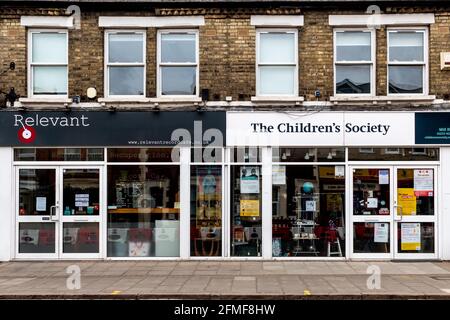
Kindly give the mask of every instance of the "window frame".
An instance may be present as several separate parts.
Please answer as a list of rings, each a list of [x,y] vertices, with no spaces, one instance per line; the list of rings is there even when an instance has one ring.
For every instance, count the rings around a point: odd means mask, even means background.
[[[32,28],[28,29],[27,36],[28,53],[27,66],[27,86],[28,92],[27,96],[30,98],[53,99],[56,100],[61,99],[68,98],[69,94],[69,37],[67,29],[41,29]],[[66,38],[66,59],[65,63],[53,63],[49,62],[43,63],[33,63],[32,59],[33,49],[33,34],[44,34],[46,33],[52,33],[65,34]],[[34,85],[34,71],[33,73],[34,66],[46,66],[50,67],[65,66],[67,69],[67,79],[66,94],[35,94],[33,89]]]
[[[390,27],[392,28],[387,28],[386,33],[387,50],[386,57],[386,69],[387,77],[386,81],[387,91],[386,91],[388,96],[425,96],[429,94],[429,42],[428,27]],[[424,61],[422,62],[410,61],[412,62],[405,61],[401,62],[397,61],[391,62],[390,59],[390,33],[399,32],[419,32],[423,33],[423,48],[424,52],[423,53]],[[390,66],[422,66],[423,70],[422,84],[423,92],[421,93],[389,93],[389,85],[390,73],[389,75]]]
[[[159,29],[157,32],[157,85],[156,83],[157,91],[157,98],[168,98],[185,99],[194,98],[198,97],[200,92],[199,87],[199,67],[200,63],[199,54],[199,29],[185,29],[182,28],[178,29]],[[174,63],[168,62],[161,62],[161,36],[165,34],[191,34],[195,35],[195,51],[196,49],[195,55],[196,63],[186,62],[178,62]],[[196,74],[195,93],[192,95],[162,95],[162,75],[161,68],[166,66],[181,67],[196,67]]]
[[[334,96],[351,98],[354,97],[372,97],[376,96],[376,34],[375,29],[371,28],[333,28],[333,90]],[[369,61],[364,60],[350,61],[343,61],[341,62],[337,61],[337,32],[363,32],[370,33],[371,37],[371,60]],[[369,93],[361,93],[359,94],[355,93],[349,94],[341,93],[337,93],[336,81],[337,79],[337,65],[369,65],[371,74],[370,73],[370,78],[371,84]]]
[[[147,67],[146,44],[146,30],[138,29],[110,29],[106,30],[105,29],[104,40],[104,96],[108,98],[132,98],[141,98],[146,97],[146,77]],[[143,75],[143,95],[112,95],[109,91],[110,87],[109,86],[110,82],[109,75],[109,66],[128,67],[143,67],[144,70]],[[109,36],[112,34],[126,34],[133,35],[138,34],[142,35],[143,39],[143,62],[139,63],[133,62],[119,62],[109,63]]]
[[[292,28],[256,28],[256,97],[298,97],[299,93],[299,57],[298,34],[298,29]],[[267,33],[294,33],[294,64],[290,63],[260,63],[260,35]],[[260,78],[260,66],[286,66],[295,67],[293,89],[293,94],[262,94],[260,86],[261,85]]]

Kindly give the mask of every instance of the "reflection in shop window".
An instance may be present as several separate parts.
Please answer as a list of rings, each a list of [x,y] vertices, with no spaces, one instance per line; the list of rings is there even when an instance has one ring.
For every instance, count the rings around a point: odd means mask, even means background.
[[[108,148],[107,154],[108,162],[173,162],[172,155],[173,148]]]
[[[14,160],[17,161],[104,161],[104,148],[14,148]]]
[[[345,173],[344,166],[304,166],[288,165],[286,166],[273,166],[272,178],[273,190],[272,245],[274,257],[293,256],[345,256]]]
[[[345,148],[296,148],[283,147],[279,148],[272,148],[272,161],[275,162],[341,162],[345,161]]]
[[[348,148],[348,159],[351,161],[439,161],[439,148]]]
[[[248,163],[261,162],[262,158],[262,149],[258,147],[238,147],[230,149],[230,158],[232,162],[241,163]]]
[[[354,231],[353,248],[354,253],[390,253],[390,223],[382,222],[358,222],[353,224]]]
[[[231,256],[261,256],[262,250],[262,199],[261,195],[262,185],[261,166],[257,165],[239,166],[235,165],[231,167]]]
[[[108,256],[115,257],[179,257],[180,236],[179,221],[180,203],[179,187],[180,173],[179,166],[172,165],[158,166],[143,166],[122,165],[108,167]]]
[[[191,256],[222,256],[222,170],[221,166],[191,166],[191,229]]]

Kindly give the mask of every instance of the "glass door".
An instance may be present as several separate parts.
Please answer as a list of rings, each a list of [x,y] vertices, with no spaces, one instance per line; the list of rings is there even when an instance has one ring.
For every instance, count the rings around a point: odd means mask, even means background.
[[[57,222],[58,218],[59,196],[59,192],[57,184],[59,173],[56,167],[49,167],[43,168],[35,167],[17,168],[16,171],[16,254],[18,258],[40,258],[44,259],[57,258],[59,250],[57,239],[59,230]]]
[[[394,249],[395,259],[432,259],[437,258],[437,250],[436,246],[437,234],[437,204],[436,187],[437,167],[403,167],[397,166],[394,173],[396,189],[394,203],[395,208],[394,213],[394,236],[396,245]]]
[[[384,167],[370,167],[352,167],[350,171],[351,175],[350,179],[352,187],[350,206],[352,223],[351,226],[351,250],[350,254],[352,258],[368,258],[391,259],[393,256],[392,244],[393,214],[394,203],[393,205],[393,168],[388,166]]]
[[[61,255],[62,258],[100,258],[100,231],[101,211],[103,207],[101,203],[101,192],[100,187],[101,167],[63,167],[60,174],[61,178],[60,193],[62,196],[59,212],[61,222],[60,227],[61,239],[60,237]]]
[[[16,169],[16,231],[16,258],[34,259],[78,258],[100,258],[100,230],[101,212],[103,208],[101,198],[101,167],[84,167],[20,167]]]

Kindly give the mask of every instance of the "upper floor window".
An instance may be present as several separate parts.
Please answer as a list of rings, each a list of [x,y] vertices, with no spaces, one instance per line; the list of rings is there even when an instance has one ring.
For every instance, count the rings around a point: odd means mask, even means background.
[[[198,96],[199,77],[198,74],[199,69],[198,60],[198,30],[159,30],[158,35],[158,96]]]
[[[298,96],[298,34],[297,30],[275,29],[271,30],[265,29],[259,29],[256,34],[257,38],[257,68],[256,72],[257,86],[257,96]]]
[[[105,71],[106,87],[105,91],[108,96],[145,96],[145,31],[107,31],[105,39],[105,60],[106,64]]]
[[[57,95],[68,96],[68,35],[67,31],[61,30],[30,30],[28,36],[28,46],[29,50],[28,67],[28,75],[29,83],[28,88],[29,96],[55,96]]]
[[[335,49],[334,47],[335,75],[335,94],[354,95],[370,95],[374,94],[374,60],[375,56],[374,52],[375,42],[374,32],[370,30],[335,30],[334,37]]]
[[[427,94],[427,66],[428,60],[427,56],[428,52],[426,48],[427,40],[427,36],[426,29],[396,29],[394,30],[388,30],[388,72],[389,94]]]

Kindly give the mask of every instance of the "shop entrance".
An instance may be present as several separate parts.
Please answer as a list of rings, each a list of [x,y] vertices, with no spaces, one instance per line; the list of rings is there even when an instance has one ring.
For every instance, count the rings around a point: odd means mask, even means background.
[[[373,259],[437,259],[437,218],[438,214],[437,197],[437,166],[350,166],[350,172],[350,211],[351,219],[350,232],[351,236],[350,253],[350,258]]]
[[[16,182],[16,257],[28,259],[50,259],[62,258],[66,259],[95,258],[101,258],[101,219],[104,209],[101,186],[102,168],[98,166],[21,166],[15,168]]]

